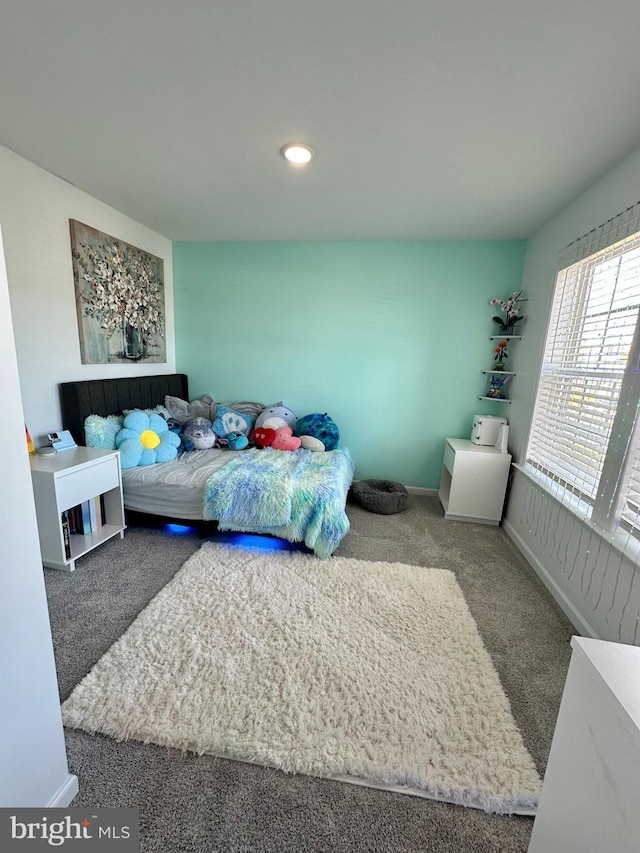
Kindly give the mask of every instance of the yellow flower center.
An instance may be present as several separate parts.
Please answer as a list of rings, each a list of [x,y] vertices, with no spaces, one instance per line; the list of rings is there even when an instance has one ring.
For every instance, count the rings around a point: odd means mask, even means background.
[[[152,430],[148,429],[141,433],[140,438],[142,444],[145,448],[149,449],[153,449],[159,445],[161,440],[157,433]]]

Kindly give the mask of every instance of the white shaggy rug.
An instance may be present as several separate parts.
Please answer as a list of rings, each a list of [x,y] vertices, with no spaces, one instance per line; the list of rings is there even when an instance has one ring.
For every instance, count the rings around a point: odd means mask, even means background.
[[[302,553],[249,550],[205,542],[80,683],[63,706],[64,723],[70,727],[257,763],[290,772],[310,774],[411,793],[501,813],[534,813],[541,781],[511,714],[509,704],[454,575],[450,571],[336,557],[326,561]]]

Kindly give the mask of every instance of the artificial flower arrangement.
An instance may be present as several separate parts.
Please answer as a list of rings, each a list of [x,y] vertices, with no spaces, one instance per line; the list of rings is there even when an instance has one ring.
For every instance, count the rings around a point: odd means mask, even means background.
[[[519,315],[520,309],[517,305],[518,303],[528,301],[522,297],[523,291],[513,292],[507,301],[495,298],[490,300],[489,304],[494,304],[499,305],[501,310],[505,313],[505,317],[495,316],[492,319],[504,329],[513,327],[525,318]]]
[[[502,371],[506,368],[504,362],[508,357],[507,351],[508,342],[503,340],[499,342],[494,351],[495,370]]]

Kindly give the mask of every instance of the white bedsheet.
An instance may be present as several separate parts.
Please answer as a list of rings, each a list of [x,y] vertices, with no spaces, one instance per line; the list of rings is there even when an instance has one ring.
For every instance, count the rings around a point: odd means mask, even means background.
[[[124,505],[129,510],[176,518],[194,520],[203,518],[203,500],[204,488],[208,477],[243,452],[224,449],[210,449],[184,453],[176,460],[164,463],[127,469],[122,472]]]

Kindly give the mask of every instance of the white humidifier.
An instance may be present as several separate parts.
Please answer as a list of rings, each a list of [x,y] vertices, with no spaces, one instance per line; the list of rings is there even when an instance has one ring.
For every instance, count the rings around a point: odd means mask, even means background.
[[[477,445],[495,446],[497,441],[501,426],[507,424],[506,418],[498,416],[484,415],[474,415],[471,437],[471,441]]]

